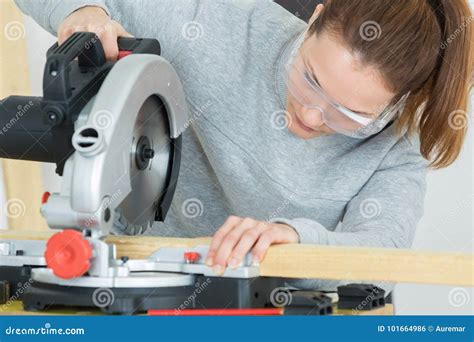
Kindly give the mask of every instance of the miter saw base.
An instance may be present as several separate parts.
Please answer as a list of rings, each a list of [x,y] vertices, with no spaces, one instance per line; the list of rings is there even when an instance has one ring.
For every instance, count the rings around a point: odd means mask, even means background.
[[[184,286],[169,288],[100,288],[78,287],[66,287],[61,285],[34,283],[23,296],[23,305],[25,310],[30,311],[44,311],[52,308],[65,307],[99,308],[103,311],[109,314],[132,314],[142,312],[157,307],[173,308],[179,305],[186,300],[193,290],[192,286]]]
[[[14,286],[10,292],[13,300],[22,300],[25,310],[34,311],[46,311],[51,308],[66,307],[98,308],[109,314],[133,314],[155,309],[182,310],[188,309],[257,308],[272,306],[274,291],[285,286],[282,278],[263,277],[259,276],[259,266],[253,263],[251,253],[247,254],[238,268],[226,270],[222,276],[215,276],[211,268],[205,264],[209,246],[203,245],[192,247],[161,247],[146,259],[129,259],[123,256],[117,260],[115,253],[115,246],[71,230],[62,230],[51,237],[48,241],[5,240],[0,243],[0,280],[7,280],[9,284]],[[79,256],[77,248],[85,243],[94,247],[95,255],[91,261],[91,266],[85,274],[64,274],[61,278],[57,274],[73,270],[82,260]],[[62,265],[56,265],[54,270],[49,267],[61,251],[68,251],[68,256],[72,258]],[[53,259],[42,256],[53,254]]]
[[[30,311],[42,311],[57,307],[70,307],[99,308],[107,314],[119,314],[126,315],[139,313],[154,309],[173,309],[177,311],[188,309],[231,308],[259,308],[271,306],[271,292],[283,285],[281,279],[265,277],[261,277],[245,279],[197,276],[195,284],[188,286],[141,288],[105,288],[77,287],[34,282],[26,291],[23,296],[24,309]]]
[[[23,294],[25,289],[30,286],[31,278],[31,271],[35,266],[24,266],[20,267],[14,266],[0,266],[0,281],[6,281],[9,285],[10,290],[10,294],[16,298],[14,299],[22,299]]]

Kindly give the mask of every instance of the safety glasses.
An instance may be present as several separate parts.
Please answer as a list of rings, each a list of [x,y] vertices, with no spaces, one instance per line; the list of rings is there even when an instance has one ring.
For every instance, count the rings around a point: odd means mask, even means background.
[[[350,110],[333,100],[330,96],[326,94],[317,81],[312,78],[311,73],[307,70],[302,57],[300,49],[304,39],[304,33],[298,40],[285,67],[287,75],[287,88],[289,93],[303,106],[307,109],[317,111],[321,116],[323,121],[328,127],[337,132],[355,138],[365,138],[379,132],[399,113],[403,110],[409,93],[403,96],[393,105],[389,105],[372,115],[363,115]]]

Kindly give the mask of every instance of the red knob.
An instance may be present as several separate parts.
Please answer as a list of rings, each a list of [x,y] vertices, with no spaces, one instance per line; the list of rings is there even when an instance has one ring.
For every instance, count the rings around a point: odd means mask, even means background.
[[[187,263],[194,263],[199,260],[201,256],[200,253],[196,252],[185,252],[184,254],[184,258]]]
[[[45,204],[48,200],[51,194],[49,193],[51,192],[44,192],[41,199],[41,204]]]
[[[48,240],[45,253],[46,262],[48,267],[53,270],[53,273],[57,276],[64,279],[69,279],[82,276],[90,269],[90,260],[92,257],[92,249],[90,243],[84,239],[81,233],[75,230],[68,229],[55,234]]]

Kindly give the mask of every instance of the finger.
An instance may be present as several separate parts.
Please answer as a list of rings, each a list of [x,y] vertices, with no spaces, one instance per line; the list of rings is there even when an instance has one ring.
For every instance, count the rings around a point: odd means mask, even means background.
[[[269,224],[265,222],[259,222],[256,227],[246,230],[243,234],[240,240],[234,248],[231,254],[231,257],[228,263],[229,267],[235,268],[241,263],[245,256],[251,249],[252,247],[257,241],[263,232],[269,228]]]
[[[68,26],[59,30],[58,35],[58,45],[60,45],[70,37],[74,32],[73,28]]]
[[[241,237],[246,230],[251,229],[255,227],[258,221],[248,218],[244,218],[242,222],[227,234],[222,241],[216,252],[214,259],[214,268],[215,273],[219,274],[223,273],[227,264],[228,259],[235,245],[239,242]]]
[[[101,41],[104,51],[107,60],[112,61],[117,60],[118,56],[119,49],[118,48],[117,35],[115,29],[109,24],[107,24],[107,27],[100,33],[99,37]]]
[[[213,236],[208,252],[206,260],[206,264],[209,266],[213,266],[213,259],[217,250],[227,233],[241,222],[243,219],[237,216],[231,215],[226,220],[223,225],[219,228]]]
[[[278,228],[274,227],[263,232],[252,250],[253,258],[254,262],[261,262],[265,256],[266,253],[271,244],[281,241],[281,237],[282,233]]]
[[[133,35],[126,31],[119,23],[115,22],[116,30],[118,38],[119,37],[133,37]]]

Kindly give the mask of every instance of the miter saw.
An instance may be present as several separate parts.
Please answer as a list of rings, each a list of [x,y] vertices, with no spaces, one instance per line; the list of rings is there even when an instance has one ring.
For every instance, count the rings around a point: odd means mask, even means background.
[[[224,277],[213,277],[212,269],[203,263],[208,246],[200,246],[192,249],[162,248],[145,260],[116,259],[115,246],[103,240],[114,228],[131,235],[143,233],[154,221],[164,220],[174,194],[180,165],[181,134],[187,124],[186,103],[181,83],[173,67],[160,56],[160,45],[155,39],[118,38],[119,56],[116,62],[107,61],[100,41],[93,33],[78,32],[61,45],[56,44],[48,50],[43,82],[44,97],[11,96],[1,102],[0,123],[0,157],[55,163],[57,173],[63,177],[60,193],[44,193],[42,200],[41,213],[51,229],[62,229],[47,241],[13,240],[0,240],[0,280],[10,280],[12,296],[21,297],[26,310],[40,310],[57,305],[80,306],[98,306],[109,313],[130,313],[159,308],[194,307],[201,305],[208,307],[244,307],[265,306],[269,300],[269,291],[277,287],[279,280],[258,277],[258,268],[248,260],[239,268],[227,271]],[[204,284],[207,289],[196,296],[196,290]]]
[[[60,230],[47,241],[31,240],[0,240],[0,286],[8,284],[10,300],[21,299],[26,310],[44,310],[55,306],[98,307],[108,313],[127,314],[159,309],[173,309],[175,313],[187,309],[234,308],[259,308],[284,305],[294,313],[313,314],[327,314],[332,312],[331,299],[323,294],[310,291],[292,291],[284,286],[283,279],[259,276],[259,265],[253,264],[249,253],[239,267],[226,270],[222,276],[216,276],[205,263],[208,246],[189,248],[168,247],[159,249],[146,259],[116,258],[116,246],[106,242],[104,237],[114,232],[131,235],[141,234],[156,221],[163,221],[170,206],[176,186],[180,166],[181,134],[187,125],[186,103],[181,83],[173,67],[160,56],[160,45],[155,39],[118,38],[119,56],[116,62],[107,61],[100,40],[92,33],[78,32],[61,45],[55,44],[48,50],[43,82],[44,97],[11,96],[0,102],[0,158],[7,158],[56,163],[56,173],[63,177],[60,193],[45,193],[42,198],[41,212],[50,228]]]

